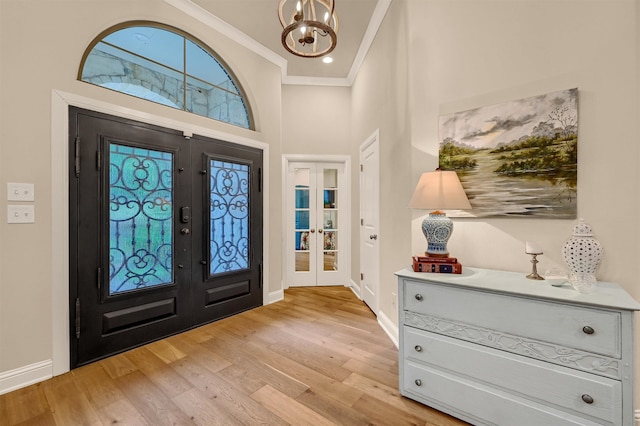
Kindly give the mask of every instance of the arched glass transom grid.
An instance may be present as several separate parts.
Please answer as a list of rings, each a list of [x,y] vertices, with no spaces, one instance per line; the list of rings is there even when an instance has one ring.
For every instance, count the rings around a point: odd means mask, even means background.
[[[134,23],[124,26],[120,25],[106,31],[93,42],[83,58],[78,78],[83,81],[154,102],[249,129],[253,128],[250,111],[241,87],[223,62],[212,51],[189,35],[173,28],[150,23]]]
[[[250,170],[248,165],[212,160],[210,161],[210,274],[226,273],[249,268],[249,176]]]
[[[110,232],[110,256],[109,287],[111,295],[173,283],[172,261],[173,217],[173,154],[165,152],[119,145],[111,143],[109,148],[110,162],[109,214]]]

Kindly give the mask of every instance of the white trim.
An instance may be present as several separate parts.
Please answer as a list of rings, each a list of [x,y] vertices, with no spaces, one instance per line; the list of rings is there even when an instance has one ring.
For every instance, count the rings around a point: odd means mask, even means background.
[[[18,389],[49,379],[53,377],[52,364],[52,360],[46,360],[8,371],[0,373],[0,395],[5,394]]]
[[[53,346],[52,351],[53,375],[59,375],[70,370],[69,299],[68,253],[69,249],[69,221],[68,202],[69,198],[68,165],[69,150],[68,107],[74,106],[177,130],[223,140],[263,150],[263,219],[265,226],[263,226],[263,304],[271,303],[271,296],[269,292],[269,255],[268,244],[270,239],[269,232],[270,213],[269,202],[269,145],[259,141],[143,112],[54,89],[52,93],[51,110],[52,122],[51,133],[52,231],[52,323]]]
[[[635,410],[635,414],[634,416],[635,422],[635,426],[640,426],[640,409],[636,409],[638,410]]]
[[[391,319],[385,315],[381,309],[378,315],[378,323],[389,337],[397,348],[399,347],[399,330],[397,325],[393,323]]]
[[[270,304],[284,300],[284,290],[279,290],[277,291],[269,293],[268,304]]]
[[[351,279],[350,282],[351,283],[345,286],[349,287],[359,300],[362,300],[361,291],[360,287],[356,282]]]
[[[347,77],[343,78],[332,78],[297,76],[288,75],[288,61],[284,58],[239,30],[198,5],[191,0],[164,0],[165,2],[222,34],[272,63],[281,68],[281,80],[283,84],[298,85],[343,86],[350,87],[353,83],[372,44],[386,14],[393,0],[377,0],[377,3]]]
[[[378,0],[377,4],[364,36],[362,40],[347,78],[350,87],[352,85],[373,42],[385,16],[391,4],[392,0]]]

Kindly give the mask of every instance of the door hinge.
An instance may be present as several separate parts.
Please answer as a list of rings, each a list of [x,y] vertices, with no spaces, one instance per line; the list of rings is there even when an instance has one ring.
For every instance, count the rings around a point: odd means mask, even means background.
[[[101,288],[102,276],[102,268],[98,268],[97,271],[97,287],[100,291]]]
[[[75,173],[76,178],[79,178],[80,174],[80,137],[76,135],[75,142],[74,150],[75,152],[75,157],[74,161]]]
[[[364,220],[362,217],[360,221],[361,226],[365,225],[364,224]]]
[[[364,167],[362,163],[360,166],[360,171],[363,172],[363,169]]]
[[[102,154],[101,149],[98,149],[96,153],[96,168],[99,172],[101,170],[102,162]]]
[[[75,328],[76,338],[79,339],[80,337],[80,299],[78,298],[76,299],[75,308]]]
[[[362,272],[360,275],[361,280],[364,280],[364,275]]]
[[[262,168],[258,168],[258,192],[262,192]]]
[[[259,288],[262,289],[263,281],[263,265],[264,264],[260,263],[259,268]]]

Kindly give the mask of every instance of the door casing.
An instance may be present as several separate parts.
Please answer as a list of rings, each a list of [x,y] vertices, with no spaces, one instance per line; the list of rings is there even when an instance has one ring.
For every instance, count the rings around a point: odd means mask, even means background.
[[[349,200],[344,205],[345,210],[343,213],[347,221],[347,229],[341,232],[346,236],[340,242],[340,250],[344,250],[346,259],[344,267],[345,284],[353,287],[353,283],[350,279],[351,275],[351,237],[353,226],[351,214],[352,209],[351,200],[350,182],[351,174],[351,160],[349,156],[331,155],[324,156],[312,155],[283,155],[282,170],[282,180],[283,184],[282,191],[283,196],[282,205],[282,211],[287,213],[287,179],[289,168],[291,163],[339,163],[344,165],[344,188],[340,188],[341,193],[345,200]],[[285,241],[282,246],[283,250],[282,255],[282,265],[284,273],[284,289],[289,288],[291,283],[288,276],[290,258],[287,252],[288,243]],[[288,218],[287,214],[282,214],[282,222],[284,238],[287,238],[287,234]]]

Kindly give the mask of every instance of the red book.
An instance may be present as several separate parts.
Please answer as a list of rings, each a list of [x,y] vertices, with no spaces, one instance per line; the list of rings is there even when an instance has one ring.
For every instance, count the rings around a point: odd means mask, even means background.
[[[413,257],[414,261],[432,263],[458,263],[458,259],[454,257],[444,257],[424,256],[418,255]]]
[[[413,267],[414,272],[424,272],[439,273],[462,274],[462,265],[459,263],[443,263],[421,262],[417,261],[414,256]]]

